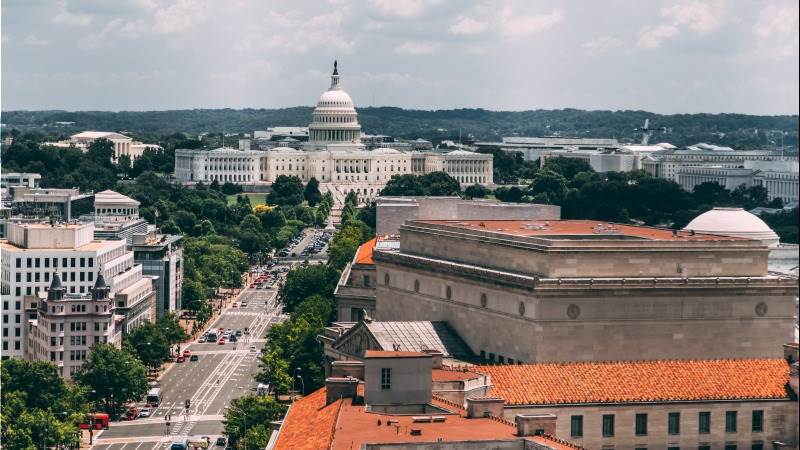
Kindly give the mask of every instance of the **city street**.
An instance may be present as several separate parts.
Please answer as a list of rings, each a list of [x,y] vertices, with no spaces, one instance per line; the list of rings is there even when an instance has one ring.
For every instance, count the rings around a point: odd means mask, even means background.
[[[275,304],[276,290],[245,289],[238,302],[248,302],[247,307],[229,308],[207,329],[223,328],[243,331],[247,327],[250,334],[243,334],[237,343],[192,343],[181,350],[189,349],[192,355],[198,355],[199,360],[173,364],[161,377],[162,403],[152,411],[152,417],[113,423],[109,429],[95,436],[94,448],[101,450],[143,450],[168,448],[171,442],[182,438],[197,439],[208,435],[213,441],[222,434],[223,411],[233,399],[254,392],[257,384],[253,379],[258,370],[258,357],[265,341],[264,336],[270,325],[283,320],[280,310]],[[187,398],[190,402],[189,414],[185,415],[184,405]],[[166,415],[171,415],[169,428],[166,419]],[[249,348],[255,344],[255,351]]]

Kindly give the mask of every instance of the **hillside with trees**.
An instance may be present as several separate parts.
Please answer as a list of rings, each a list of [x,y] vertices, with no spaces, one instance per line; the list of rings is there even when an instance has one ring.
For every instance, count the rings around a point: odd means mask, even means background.
[[[590,111],[574,109],[517,111],[491,111],[483,109],[411,110],[393,107],[358,108],[359,119],[366,134],[384,134],[401,138],[423,138],[437,142],[444,139],[497,140],[504,136],[534,136],[553,135],[604,138],[616,138],[623,142],[637,142],[642,138],[639,129],[647,118],[656,131],[652,139],[657,142],[666,141],[678,146],[709,142],[741,149],[780,147],[783,132],[783,144],[788,148],[798,148],[798,116],[760,116],[740,114],[681,114],[665,115],[642,111]],[[105,130],[126,133],[149,142],[148,138],[183,133],[195,136],[201,133],[248,133],[274,126],[307,126],[311,119],[312,107],[295,107],[278,109],[197,109],[193,110],[105,112],[101,111],[4,111],[2,119],[6,130],[38,131],[47,134],[64,136],[86,130]],[[58,126],[57,122],[75,122]]]

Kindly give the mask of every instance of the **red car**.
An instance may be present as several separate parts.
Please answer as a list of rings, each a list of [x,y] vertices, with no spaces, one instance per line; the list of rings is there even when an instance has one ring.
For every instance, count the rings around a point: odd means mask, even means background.
[[[187,349],[185,350],[184,350],[182,355],[183,357],[187,357],[191,355],[191,352]]]
[[[176,360],[177,363],[183,363],[185,361],[185,357],[183,356],[178,356]]]
[[[225,343],[225,339],[221,339],[218,341],[218,345],[224,345]]]
[[[123,417],[123,420],[133,420],[139,417],[140,413],[139,409],[134,407],[135,408],[131,408],[127,411],[126,412]]]

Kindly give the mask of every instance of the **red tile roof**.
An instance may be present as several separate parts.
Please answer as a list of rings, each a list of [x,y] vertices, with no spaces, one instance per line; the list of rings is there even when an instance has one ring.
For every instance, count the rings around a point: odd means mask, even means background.
[[[673,235],[673,230],[664,228],[619,224],[592,220],[423,220],[419,222],[437,225],[441,225],[506,234],[516,236],[542,237],[564,235],[596,235],[611,232],[615,234],[655,240],[670,241],[701,241],[718,240],[727,241],[739,240],[743,238],[697,233],[693,234],[684,231],[678,232],[677,236]],[[603,231],[599,232],[601,226]],[[608,228],[613,225],[613,229]]]
[[[775,399],[788,398],[785,386],[788,380],[788,366],[784,359],[750,359],[746,360],[702,360],[577,363],[476,366],[474,370],[490,375],[492,383],[491,395],[501,397],[510,405],[646,402],[706,400]]]
[[[279,449],[304,450],[324,450],[329,448],[340,409],[342,404],[342,400],[338,400],[326,406],[326,390],[324,387],[294,402],[291,406],[284,420],[275,448]]]
[[[464,370],[440,369],[432,369],[432,381],[436,382],[451,381],[460,381],[473,379],[484,376],[484,375],[474,371]]]
[[[355,260],[355,264],[374,265],[373,254],[373,250],[375,246],[377,241],[377,237],[366,242],[359,247],[356,253]]]
[[[430,357],[431,355],[427,353],[418,352],[412,351],[393,351],[371,350],[367,350],[365,353],[365,358],[407,358],[426,357]]]

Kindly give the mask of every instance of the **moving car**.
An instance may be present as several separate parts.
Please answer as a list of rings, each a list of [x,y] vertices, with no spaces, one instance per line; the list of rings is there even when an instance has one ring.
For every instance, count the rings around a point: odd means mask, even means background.
[[[140,411],[140,417],[144,418],[149,417],[150,417],[151,411],[149,408],[142,408]]]
[[[215,442],[216,446],[225,446],[226,443],[226,439],[223,437],[218,437]]]
[[[225,343],[225,339],[221,339],[218,341],[218,345],[224,345]]]
[[[255,345],[253,344],[252,344],[249,349],[251,352],[255,352],[257,349]]]
[[[199,359],[198,355],[191,355],[189,360],[192,362],[195,362],[199,360]]]
[[[177,363],[182,363],[184,362],[186,358],[185,357],[181,355],[182,356],[178,356],[176,360]]]
[[[140,412],[138,408],[134,407],[129,408],[123,416],[123,420],[133,420],[140,416]]]

